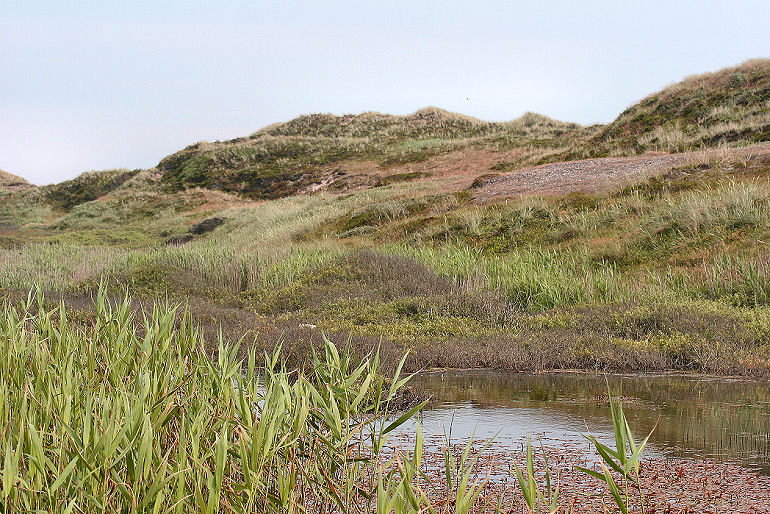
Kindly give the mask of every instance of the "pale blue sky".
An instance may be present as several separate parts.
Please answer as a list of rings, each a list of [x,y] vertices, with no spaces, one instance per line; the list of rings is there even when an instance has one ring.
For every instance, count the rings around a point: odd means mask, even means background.
[[[497,2],[485,1],[291,2],[167,0],[139,1],[66,1],[3,0],[0,4],[0,168],[41,184],[59,181],[91,169],[152,167],[164,156],[196,141],[226,139],[246,135],[268,124],[312,112],[355,113],[370,110],[404,115],[429,104],[490,120],[508,120],[528,110],[579,123],[607,122],[636,100],[687,75],[714,70],[755,57],[770,57],[770,1],[561,1]]]

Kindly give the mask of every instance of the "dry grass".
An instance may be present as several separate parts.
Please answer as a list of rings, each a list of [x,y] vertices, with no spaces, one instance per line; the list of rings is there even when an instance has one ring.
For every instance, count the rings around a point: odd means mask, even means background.
[[[560,152],[570,144],[570,139],[583,136],[583,128],[575,124],[559,122],[540,115],[528,113],[518,120],[505,123],[486,122],[429,107],[407,116],[396,116],[373,113],[338,116],[327,114],[308,115],[263,129],[246,138],[214,143],[198,143],[164,159],[159,165],[166,183],[175,189],[197,185],[235,191],[256,198],[274,198],[291,194],[328,180],[340,164],[348,161],[365,160],[387,167],[425,161],[435,156],[466,149],[485,148],[496,150],[508,150],[521,147],[532,151],[532,156],[540,156],[544,147]]]
[[[613,148],[626,148],[638,152],[653,150],[678,152],[724,144],[735,146],[770,140],[770,59],[755,59],[734,67],[714,72],[689,77],[645,98],[625,111],[612,123],[605,128],[594,143],[603,151]]]
[[[29,183],[29,182],[22,178],[2,170],[0,170],[0,192],[17,191],[34,188],[35,186]]]
[[[657,234],[663,231],[672,230],[680,233],[686,232],[692,235],[720,228],[728,230],[745,227],[768,226],[768,210],[770,199],[770,191],[765,183],[749,182],[730,182],[723,186],[710,188],[703,191],[688,192],[676,197],[669,198],[650,212],[646,230],[652,234]]]

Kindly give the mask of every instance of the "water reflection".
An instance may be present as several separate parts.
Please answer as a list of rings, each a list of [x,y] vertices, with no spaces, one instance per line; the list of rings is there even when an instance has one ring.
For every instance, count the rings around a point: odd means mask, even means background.
[[[567,442],[585,444],[579,433],[589,430],[601,438],[609,438],[611,428],[607,398],[607,381],[615,396],[622,395],[627,416],[637,435],[643,437],[658,423],[650,444],[653,453],[685,457],[727,460],[758,468],[770,475],[770,384],[741,380],[716,379],[709,377],[673,375],[645,376],[634,375],[628,376],[567,373],[532,374],[508,374],[485,372],[426,373],[414,378],[413,383],[433,393],[436,405],[422,414],[421,422],[427,435],[437,436],[451,428],[453,439],[467,439],[475,429],[477,438],[491,437],[499,432],[497,440],[500,444],[519,444],[528,434],[549,443]]]

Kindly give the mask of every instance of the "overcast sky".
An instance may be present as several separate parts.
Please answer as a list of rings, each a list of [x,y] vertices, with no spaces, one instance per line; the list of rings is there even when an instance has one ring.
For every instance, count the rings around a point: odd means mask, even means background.
[[[351,1],[290,2],[169,0],[135,1],[63,1],[5,0],[0,3],[0,168],[39,184],[61,181],[92,169],[153,167],[164,156],[199,140],[221,140],[246,135],[265,125],[311,112],[354,113],[370,110],[405,115],[429,104],[489,120],[508,120],[528,110],[579,123],[608,122],[634,101],[685,76],[740,63],[749,58],[770,56],[770,1],[552,1]]]

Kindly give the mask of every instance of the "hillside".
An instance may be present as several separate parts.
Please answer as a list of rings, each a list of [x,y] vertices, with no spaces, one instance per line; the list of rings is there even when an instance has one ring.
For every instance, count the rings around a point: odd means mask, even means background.
[[[434,108],[426,108],[404,117],[375,113],[338,116],[323,114],[302,116],[288,122],[269,126],[247,137],[216,143],[198,143],[163,159],[158,166],[167,187],[173,191],[189,187],[204,187],[237,193],[250,198],[267,199],[282,197],[335,184],[338,191],[352,187],[376,185],[382,177],[393,174],[390,170],[427,160],[434,156],[478,149],[506,150],[520,149],[523,161],[566,149],[578,138],[584,137],[586,130],[576,124],[560,122],[537,114],[527,114],[516,120],[504,123],[491,123]]]
[[[68,210],[78,205],[97,199],[118,188],[135,175],[141,170],[133,170],[119,169],[116,170],[92,171],[84,173],[73,179],[56,184],[42,187],[44,194],[49,203],[56,208]]]
[[[29,182],[22,178],[2,170],[0,170],[0,193],[7,192],[12,192],[33,189],[35,186],[29,183]]]
[[[245,137],[224,141],[197,143],[162,159],[153,173],[161,180],[150,185],[153,191],[175,194],[191,188],[217,190],[253,200],[274,199],[299,194],[325,192],[342,193],[400,182],[443,179],[441,188],[464,189],[476,179],[547,163],[608,156],[619,157],[638,155],[650,151],[681,152],[712,148],[745,146],[770,141],[770,59],[757,59],[713,73],[690,77],[651,95],[625,110],[611,124],[586,127],[530,113],[510,122],[488,122],[430,106],[403,117],[372,112],[355,115],[310,114],[272,125]],[[120,189],[138,170],[112,170],[86,173],[75,179],[43,188],[47,204],[53,208],[66,211]],[[30,184],[6,173],[0,181],[12,184],[14,190],[29,189]]]
[[[613,150],[642,152],[652,150],[678,152],[727,144],[770,142],[770,59],[755,59],[734,67],[690,77],[649,96],[628,108],[591,140],[601,144],[602,151]]]
[[[41,221],[39,206],[41,201],[39,188],[22,178],[7,172],[0,170],[0,248],[11,245],[23,244],[22,226],[31,221]]]
[[[406,367],[488,367],[508,370],[570,368],[628,371],[673,369],[770,377],[770,253],[770,144],[762,141],[767,113],[766,61],[752,61],[737,68],[683,81],[633,106],[610,125],[583,127],[530,113],[508,123],[491,123],[429,107],[407,116],[379,114],[303,116],[231,141],[195,144],[162,160],[156,169],[90,172],[60,184],[36,188],[8,175],[0,209],[0,294],[20,298],[35,284],[60,297],[84,320],[90,319],[93,293],[104,282],[113,295],[133,294],[136,311],[157,298],[182,303],[211,340],[254,340],[265,350],[284,340],[286,357],[300,366],[322,333],[351,342],[362,354],[382,344],[383,357],[401,355],[404,347],[415,347]],[[660,152],[650,134],[671,129],[672,123],[688,134],[691,151]],[[738,136],[727,138],[729,124]],[[723,134],[715,140],[699,134]]]
[[[404,117],[370,112],[357,115],[312,114],[267,127],[247,137],[216,143],[198,143],[163,159],[158,167],[169,190],[180,190],[187,187],[204,187],[237,193],[250,198],[268,199],[321,189],[345,189],[378,185],[391,169],[426,161],[439,155],[452,156],[442,161],[445,165],[464,158],[463,151],[484,152],[481,162],[491,161],[492,171],[508,171],[530,165],[582,158],[635,155],[649,151],[681,152],[727,145],[736,146],[770,141],[770,60],[751,60],[739,66],[689,78],[649,96],[630,107],[609,125],[588,127],[557,121],[531,112],[512,122],[492,123],[435,108],[426,108]],[[488,169],[478,169],[479,175]]]
[[[429,106],[405,117],[371,112],[354,115],[311,114],[268,126],[246,137],[220,142],[199,142],[163,159],[151,170],[111,170],[85,173],[72,180],[39,188],[5,172],[0,177],[0,186],[6,193],[0,212],[4,219],[5,237],[14,240],[74,240],[82,242],[136,245],[161,242],[184,231],[183,223],[195,224],[198,213],[213,213],[227,205],[238,206],[254,202],[308,194],[348,194],[385,187],[398,191],[425,188],[445,194],[461,193],[481,201],[536,194],[596,193],[620,188],[667,172],[682,163],[697,161],[703,157],[683,155],[684,151],[752,146],[767,140],[770,115],[770,60],[755,60],[717,72],[691,77],[651,95],[629,108],[610,124],[583,127],[530,112],[510,122],[488,122]],[[574,163],[575,159],[636,156],[647,151],[679,152],[679,158],[649,157],[635,161],[594,161]],[[720,159],[739,158],[731,154]]]

